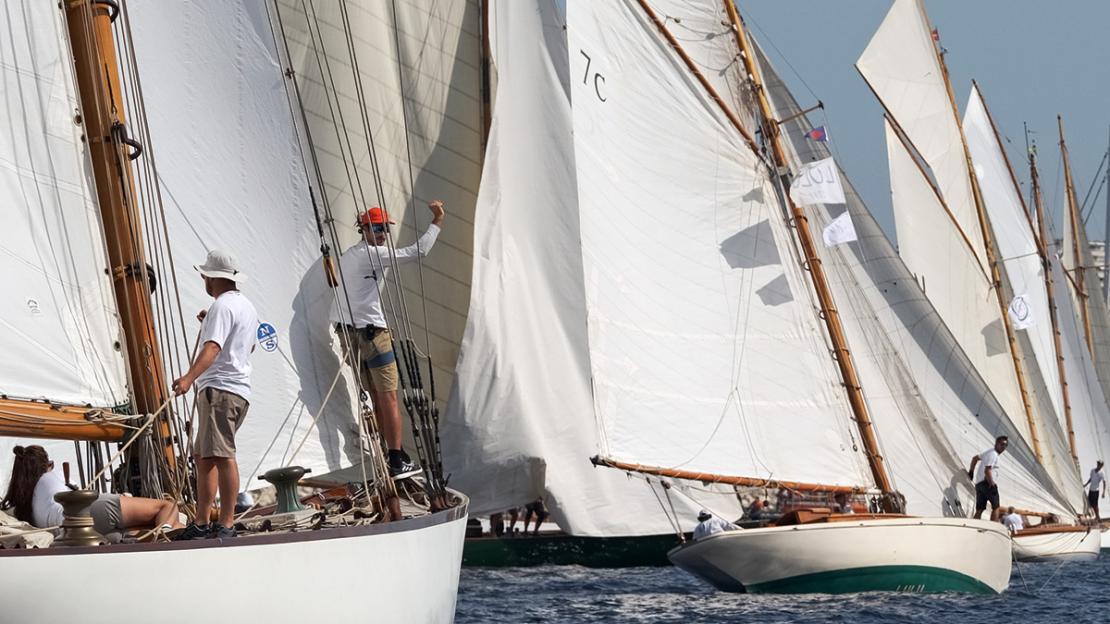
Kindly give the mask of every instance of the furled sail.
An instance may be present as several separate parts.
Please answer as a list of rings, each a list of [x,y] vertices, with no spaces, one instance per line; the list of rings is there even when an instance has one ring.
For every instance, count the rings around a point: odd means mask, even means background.
[[[1008,434],[1015,438],[1006,457],[1006,498],[1018,507],[1065,513],[1069,504],[1038,485],[1045,475],[1028,445],[1019,438],[1001,408],[962,351],[842,171],[848,211],[858,239],[847,244],[820,247],[822,260],[845,327],[880,444],[896,489],[906,497],[908,512],[923,515],[965,515],[974,509],[974,496],[965,474],[969,457],[992,445],[995,435]],[[757,48],[757,57],[766,91],[779,120],[794,117],[781,125],[794,166],[831,156],[826,144],[808,138],[813,127],[804,116],[793,117],[801,110],[772,65]],[[820,205],[808,210],[814,229],[826,227],[845,210],[840,205]]]
[[[923,227],[922,219],[937,220],[937,215],[927,215],[912,201],[894,201],[899,250],[904,262],[922,282],[926,294],[1015,423],[1028,435],[1025,409],[997,302],[991,288],[986,253],[957,120],[947,86],[947,80],[935,50],[930,28],[919,0],[896,0],[877,32],[857,62],[857,67],[910,143],[932,171],[946,208],[944,216],[950,223]],[[918,173],[906,168],[905,175],[915,177]]]
[[[383,306],[395,332],[406,338],[404,315],[412,324],[412,336],[434,364],[438,399],[445,402],[453,379],[453,369],[465,326],[473,258],[473,214],[481,171],[482,132],[480,6],[477,0],[450,2],[392,2],[388,0],[278,0],[275,4],[281,20],[279,36],[288,44],[292,69],[296,72],[315,152],[325,184],[324,193],[344,248],[358,240],[354,224],[356,212],[377,204],[385,207],[398,224],[393,231],[403,245],[416,239],[430,221],[426,203],[437,198],[445,202],[449,217],[431,255],[397,272],[408,310],[405,315],[394,284],[384,289]]]
[[[457,367],[457,379],[443,424],[445,470],[453,475],[452,484],[469,493],[474,514],[502,511],[544,495],[556,521],[567,532],[583,535],[627,535],[667,533],[673,530],[647,485],[613,470],[594,469],[587,459],[597,452],[598,441],[593,412],[577,190],[577,173],[572,134],[566,30],[557,6],[551,2],[511,2],[493,4],[491,41],[498,70],[497,95],[476,216],[474,277],[468,325]],[[679,515],[691,518],[697,509],[681,497],[674,499]]]
[[[764,166],[635,0],[568,6],[575,146],[593,402],[602,427],[604,453],[614,460],[707,473],[835,485],[870,486],[872,478],[852,432],[851,412],[824,339],[809,286],[795,251],[781,203]]]
[[[4,327],[4,357],[0,363],[0,395],[50,400],[56,402],[107,407],[128,403],[125,363],[119,344],[121,336],[94,191],[78,111],[78,97],[70,63],[64,15],[51,3],[17,2],[0,11],[0,28],[6,33],[0,46],[0,98],[6,126],[0,133],[0,201],[6,206],[0,221],[0,249],[6,259],[0,281],[5,293],[0,309]]]

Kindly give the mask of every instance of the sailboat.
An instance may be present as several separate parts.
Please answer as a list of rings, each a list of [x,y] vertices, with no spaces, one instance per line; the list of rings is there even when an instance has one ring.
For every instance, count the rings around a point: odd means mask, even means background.
[[[664,19],[645,3],[629,1],[568,6],[568,47],[581,52],[572,62],[573,178],[582,257],[584,344],[590,378],[590,410],[599,421],[601,452],[595,463],[666,479],[819,492],[871,493],[878,513],[843,516],[824,510],[799,510],[776,526],[727,532],[684,545],[668,553],[673,562],[723,589],[751,591],[857,591],[869,589],[1003,591],[1009,580],[1010,540],[998,524],[945,515],[940,509],[957,504],[961,468],[926,413],[873,410],[869,399],[921,404],[915,392],[867,395],[861,374],[875,375],[880,356],[893,360],[891,351],[867,351],[867,366],[856,369],[855,350],[846,349],[848,326],[887,340],[885,327],[856,325],[871,315],[840,314],[819,253],[809,233],[808,215],[787,199],[774,172],[790,169],[789,157],[773,121],[770,103],[762,99],[757,110],[774,156],[766,156],[749,131],[673,36]],[[908,497],[896,488],[894,475],[921,484],[919,453],[940,457],[928,487],[907,491],[936,514],[929,518],[904,516]],[[760,95],[762,78],[741,22],[731,13],[729,30]],[[906,447],[878,450],[886,422],[893,439],[902,430],[918,436]],[[848,265],[842,277],[863,278]]]
[[[980,156],[973,165],[971,147],[957,116],[947,72],[922,4],[915,0],[896,1],[856,65],[887,112],[886,127],[893,197],[902,258],[923,282],[925,292],[1006,411],[1014,427],[1029,444],[1044,471],[1033,486],[1055,492],[1064,506],[1064,513],[1016,504],[1029,515],[1073,521],[1069,525],[1041,525],[1015,536],[1015,553],[1020,557],[1041,557],[1054,548],[1063,556],[1083,556],[1090,551],[1093,536],[1085,527],[1075,526],[1082,487],[1065,427],[1070,425],[1070,406],[1065,413],[1056,351],[1051,340],[1047,298],[1034,237],[1027,221],[1015,219],[1022,204],[998,142],[984,113],[977,118]],[[1017,332],[1008,307],[1026,303],[1043,320],[1039,331]],[[1030,484],[1004,485],[1008,505],[1016,491]],[[1025,258],[1007,252],[1028,247]],[[986,212],[991,205],[998,216],[992,223]],[[921,166],[922,161],[932,169],[932,179]],[[1013,261],[999,262],[999,254]]]
[[[188,497],[185,456],[187,402],[167,400],[169,375],[187,362],[191,335],[184,321],[205,303],[190,263],[210,247],[234,250],[255,275],[245,290],[277,333],[260,336],[252,417],[244,427],[240,457],[244,487],[262,470],[296,461],[319,472],[373,455],[376,442],[360,429],[351,395],[328,404],[339,360],[305,314],[316,292],[328,292],[309,189],[319,182],[309,174],[292,108],[286,59],[268,6],[252,2],[215,2],[167,7],[151,2],[45,4],[20,1],[0,13],[8,38],[0,47],[2,94],[13,125],[0,144],[9,214],[2,238],[20,261],[6,263],[4,278],[20,302],[7,319],[18,323],[1,376],[5,394],[0,430],[7,437],[62,440],[47,447],[54,457],[80,440],[81,483],[123,485],[109,468],[116,442],[147,451],[139,461],[143,493]],[[242,599],[246,596],[304,596],[310,579],[328,578],[330,592],[370,597],[375,614],[400,621],[450,621],[453,617],[467,507],[466,496],[450,491],[444,508],[406,504],[404,517],[386,523],[311,510],[292,531],[274,522],[274,530],[230,539],[0,550],[0,600],[9,619],[50,621],[98,619],[81,601],[58,598],[86,592],[109,595],[131,586],[127,607],[111,610],[112,621],[151,621],[199,578],[233,591],[205,594],[205,607],[223,619],[347,617],[353,607],[346,601]],[[414,7],[401,18],[426,23],[429,17]],[[353,494],[350,502],[372,519],[376,512]],[[420,601],[400,600],[419,581]],[[189,306],[174,303],[179,291]]]

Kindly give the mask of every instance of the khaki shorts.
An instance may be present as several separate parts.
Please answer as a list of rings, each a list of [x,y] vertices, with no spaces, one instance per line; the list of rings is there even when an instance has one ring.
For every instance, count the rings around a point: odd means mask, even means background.
[[[366,330],[353,330],[338,324],[336,329],[346,361],[358,375],[363,388],[372,391],[384,392],[397,390],[399,386],[399,374],[393,349],[391,332],[387,329],[379,330],[372,340],[368,339]]]
[[[245,399],[234,393],[210,387],[199,390],[197,402],[197,415],[198,425],[194,449],[194,458],[235,458],[235,435],[245,419],[250,403]]]

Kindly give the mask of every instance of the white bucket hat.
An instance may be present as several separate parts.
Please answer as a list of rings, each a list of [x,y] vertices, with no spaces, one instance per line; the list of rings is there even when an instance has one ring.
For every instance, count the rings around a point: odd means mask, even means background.
[[[229,253],[217,250],[212,250],[208,252],[206,262],[202,265],[193,267],[202,275],[211,278],[220,278],[227,279],[237,282],[242,282],[246,280],[246,275],[242,273],[238,270],[238,263],[234,256]]]

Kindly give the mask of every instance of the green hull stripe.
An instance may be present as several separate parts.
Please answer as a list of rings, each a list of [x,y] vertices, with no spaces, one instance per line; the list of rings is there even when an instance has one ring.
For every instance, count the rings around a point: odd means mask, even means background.
[[[746,586],[747,591],[754,593],[853,593],[871,591],[895,591],[917,593],[951,592],[996,593],[991,587],[972,577],[947,569],[925,566],[875,566],[808,574]]]

